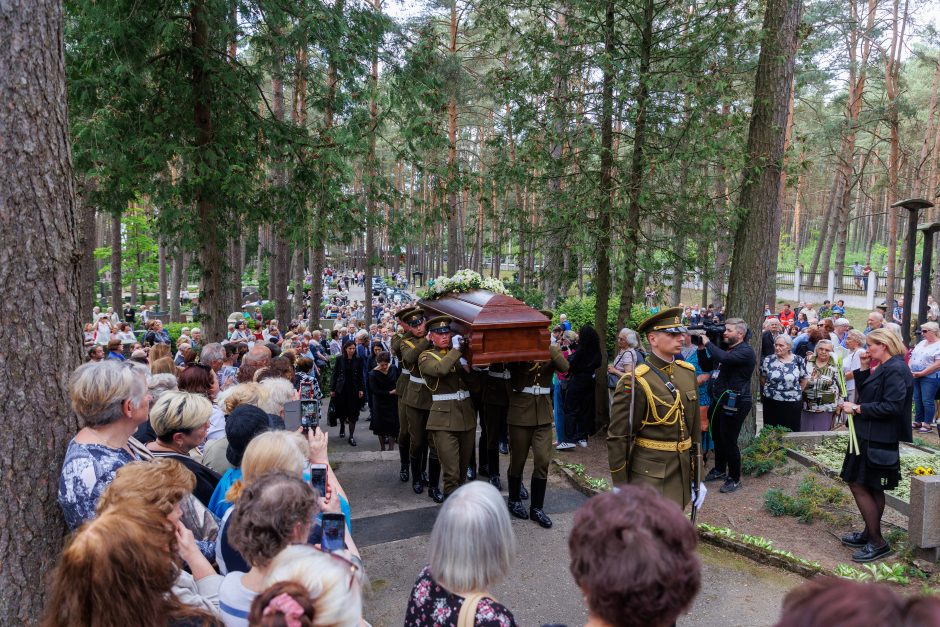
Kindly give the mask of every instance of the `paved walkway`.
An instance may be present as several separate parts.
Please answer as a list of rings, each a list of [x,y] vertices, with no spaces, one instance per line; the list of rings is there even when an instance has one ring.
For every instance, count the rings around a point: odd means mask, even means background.
[[[357,427],[357,448],[338,438],[338,428],[331,429],[330,457],[349,496],[353,512],[352,533],[361,551],[373,587],[365,602],[365,618],[376,627],[402,626],[410,590],[419,571],[427,562],[428,539],[439,509],[425,494],[417,495],[398,478],[398,452],[378,452],[378,440],[368,430],[368,424],[363,418]],[[548,531],[529,521],[512,520],[518,544],[517,560],[509,578],[492,591],[495,597],[512,610],[519,625],[524,627],[554,623],[575,627],[586,623],[583,597],[570,576],[567,540],[575,511],[586,498],[572,488],[562,476],[552,473],[545,507],[556,525]],[[699,550],[704,575],[702,588],[690,613],[680,619],[678,625],[723,627],[772,625],[777,619],[781,600],[788,590],[802,582],[799,577],[762,566],[704,544]]]

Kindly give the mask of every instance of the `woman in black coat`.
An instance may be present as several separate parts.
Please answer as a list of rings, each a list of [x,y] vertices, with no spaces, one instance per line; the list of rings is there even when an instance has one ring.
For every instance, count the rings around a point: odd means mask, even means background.
[[[600,367],[602,359],[599,336],[591,325],[583,325],[578,334],[578,340],[574,353],[570,359],[567,377],[568,384],[565,399],[565,434],[557,434],[560,442],[556,449],[561,450],[573,448],[576,442],[583,447],[587,447],[587,437],[593,432],[595,408],[595,371]]]
[[[390,365],[390,356],[388,352],[382,351],[374,359],[376,364],[368,373],[368,384],[371,396],[373,417],[370,429],[379,438],[381,451],[394,450],[394,445],[400,429],[396,388],[396,382],[399,374],[396,368]]]
[[[899,442],[912,442],[911,414],[913,391],[913,377],[903,358],[906,349],[894,333],[885,329],[876,329],[867,336],[868,350],[861,355],[861,368],[854,371],[858,403],[843,403],[843,411],[854,416],[854,426],[859,446],[859,454],[847,453],[840,476],[848,483],[865,524],[864,531],[850,533],[842,538],[843,544],[860,549],[851,557],[855,562],[871,562],[891,553],[891,547],[882,536],[881,521],[885,506],[885,491],[895,488],[900,481]],[[880,365],[869,369],[869,359],[876,360]]]
[[[363,374],[363,362],[356,354],[356,344],[351,341],[344,345],[342,355],[337,359],[333,369],[331,395],[337,417],[340,423],[340,438],[345,437],[345,429],[347,422],[349,426],[349,437],[348,441],[351,446],[357,445],[354,435],[356,424],[364,395]]]

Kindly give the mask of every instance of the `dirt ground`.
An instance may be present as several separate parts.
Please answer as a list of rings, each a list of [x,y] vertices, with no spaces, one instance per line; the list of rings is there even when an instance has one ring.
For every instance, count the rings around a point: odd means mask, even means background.
[[[862,529],[861,520],[847,486],[789,459],[786,465],[760,477],[744,477],[740,490],[730,494],[719,493],[720,481],[707,483],[708,493],[697,521],[720,527],[728,527],[739,533],[762,537],[772,541],[775,549],[789,551],[796,557],[819,562],[824,570],[830,570],[841,564],[851,564],[852,549],[843,546],[839,538],[849,531]],[[808,475],[813,475],[823,486],[837,486],[848,496],[843,506],[830,509],[834,517],[846,519],[847,524],[841,525],[818,519],[809,524],[802,523],[792,516],[774,517],[764,509],[764,496],[769,489],[778,488],[789,494],[795,494],[798,485]],[[555,456],[561,463],[583,464],[586,476],[610,480],[607,458],[606,444],[603,438],[590,438],[588,447],[556,452]],[[884,533],[896,528],[907,529],[907,517],[888,507],[884,517]],[[939,439],[935,433],[925,439],[936,445]],[[711,455],[706,468],[706,472],[714,465]],[[887,562],[897,561],[897,557],[888,557]]]

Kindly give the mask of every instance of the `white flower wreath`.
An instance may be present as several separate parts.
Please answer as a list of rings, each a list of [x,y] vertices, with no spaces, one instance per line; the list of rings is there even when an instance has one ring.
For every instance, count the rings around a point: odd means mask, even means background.
[[[467,269],[459,270],[453,277],[440,276],[429,281],[428,287],[424,294],[424,298],[437,299],[448,293],[464,293],[476,289],[483,289],[498,294],[505,294],[509,293],[502,281],[494,278],[484,278],[477,272]]]

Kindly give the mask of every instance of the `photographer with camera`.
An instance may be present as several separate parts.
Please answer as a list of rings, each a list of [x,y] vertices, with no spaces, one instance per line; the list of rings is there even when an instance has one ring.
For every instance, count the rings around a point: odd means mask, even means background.
[[[723,349],[710,340],[707,334],[692,337],[693,342],[699,346],[697,355],[703,370],[711,370],[710,364],[715,364],[710,389],[712,401],[709,413],[715,446],[715,467],[706,475],[705,482],[726,479],[719,492],[730,494],[741,486],[741,458],[738,446],[738,436],[744,420],[751,410],[752,402],[750,382],[756,363],[756,355],[747,341],[749,333],[746,323],[740,317],[726,320],[723,336],[728,348]]]

